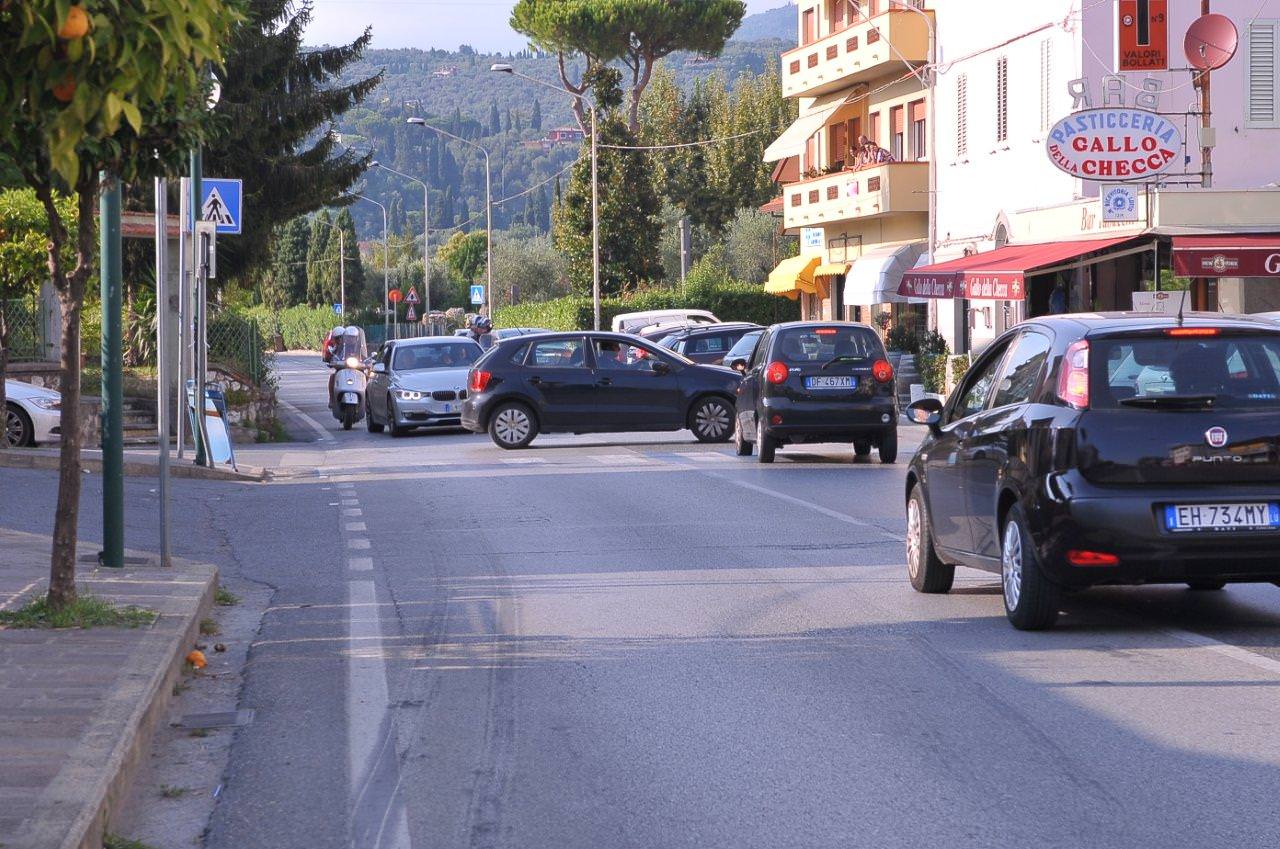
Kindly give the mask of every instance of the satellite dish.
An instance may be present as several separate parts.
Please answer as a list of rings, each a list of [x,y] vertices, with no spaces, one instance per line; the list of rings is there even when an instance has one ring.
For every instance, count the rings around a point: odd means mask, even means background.
[[[1214,70],[1223,67],[1233,56],[1238,46],[1238,35],[1235,25],[1227,16],[1220,14],[1207,14],[1194,21],[1189,28],[1184,39],[1184,51],[1189,64],[1202,71]]]

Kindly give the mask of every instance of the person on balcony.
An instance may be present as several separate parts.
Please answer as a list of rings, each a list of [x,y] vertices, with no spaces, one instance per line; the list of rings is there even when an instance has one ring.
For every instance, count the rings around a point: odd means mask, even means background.
[[[859,135],[858,140],[858,154],[854,166],[859,169],[894,162],[894,158],[889,151],[873,142],[864,135]]]

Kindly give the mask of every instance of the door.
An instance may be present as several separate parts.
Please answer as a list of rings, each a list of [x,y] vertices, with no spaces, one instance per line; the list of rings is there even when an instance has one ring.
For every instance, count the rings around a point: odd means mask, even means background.
[[[936,543],[943,548],[958,552],[971,553],[973,535],[965,490],[965,466],[970,438],[979,415],[986,409],[1007,345],[997,342],[973,366],[953,395],[947,409],[941,432],[930,446],[925,459],[929,513]]]
[[[753,440],[756,427],[756,411],[759,401],[760,383],[763,379],[763,370],[767,364],[766,355],[770,345],[772,334],[768,331],[762,333],[747,363],[743,378],[739,385],[736,407],[736,414],[742,431]]]
[[[1030,403],[1038,394],[1051,347],[1051,340],[1044,334],[1030,330],[1020,333],[1010,346],[988,408],[973,418],[973,424],[961,453],[963,482],[972,540],[971,550],[982,557],[997,558],[1000,552],[1000,538],[996,515],[1000,488],[1012,462],[1016,459],[1019,445],[1026,441],[1028,425],[1027,414]]]
[[[814,7],[804,11],[802,19],[802,46],[812,44],[817,38],[817,11]]]
[[[387,371],[381,374],[373,373],[366,391],[367,403],[369,407],[379,419],[385,421],[388,415],[386,399],[390,380],[389,372],[391,359],[392,343],[388,342],[382,345],[373,358],[374,365],[381,363]]]
[[[683,426],[683,412],[678,378],[672,362],[650,347],[613,339],[595,339],[594,344],[595,370],[595,385],[597,389],[597,413],[601,426],[593,429],[617,431],[678,429]]]
[[[594,374],[587,359],[586,342],[581,336],[542,341],[532,344],[525,362],[525,383],[538,411],[543,430],[570,430],[584,432],[597,429],[592,427],[596,397]]]

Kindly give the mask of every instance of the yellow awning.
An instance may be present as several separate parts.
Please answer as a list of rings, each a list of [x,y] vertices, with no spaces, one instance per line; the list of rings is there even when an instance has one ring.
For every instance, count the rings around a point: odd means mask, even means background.
[[[798,256],[786,259],[779,263],[770,274],[765,286],[765,292],[789,297],[794,300],[800,293],[817,294],[817,286],[814,277],[814,271],[821,263],[821,258],[814,256]]]
[[[839,263],[828,263],[819,266],[814,272],[815,277],[847,275],[852,263],[842,262]]]

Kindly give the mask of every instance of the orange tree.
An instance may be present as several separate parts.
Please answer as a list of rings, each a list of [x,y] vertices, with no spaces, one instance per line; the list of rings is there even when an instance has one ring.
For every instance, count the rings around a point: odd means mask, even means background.
[[[76,601],[75,557],[80,486],[80,322],[86,284],[94,265],[94,208],[103,180],[129,182],[178,171],[186,151],[203,140],[212,125],[206,105],[211,69],[222,62],[221,48],[241,19],[240,0],[82,0],[0,0],[0,127],[0,164],[19,174],[43,206],[48,222],[47,272],[57,292],[61,311],[61,458],[48,596],[50,607],[59,608]],[[70,221],[56,198],[62,193],[74,199],[75,215]]]

